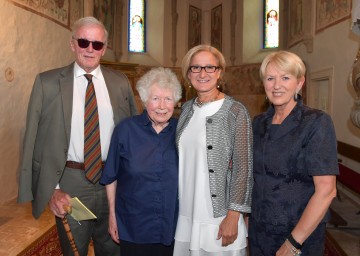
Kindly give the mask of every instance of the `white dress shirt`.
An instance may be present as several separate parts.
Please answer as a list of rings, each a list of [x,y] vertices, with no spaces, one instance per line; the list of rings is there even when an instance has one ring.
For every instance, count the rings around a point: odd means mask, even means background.
[[[85,97],[88,81],[84,75],[86,73],[75,61],[74,72],[73,101],[70,142],[68,153],[67,160],[82,163],[84,162],[84,119]],[[99,65],[95,70],[91,72],[93,76],[92,80],[94,85],[98,107],[99,120],[102,160],[106,161],[112,133],[114,128],[113,110],[111,104],[108,92],[103,75]]]

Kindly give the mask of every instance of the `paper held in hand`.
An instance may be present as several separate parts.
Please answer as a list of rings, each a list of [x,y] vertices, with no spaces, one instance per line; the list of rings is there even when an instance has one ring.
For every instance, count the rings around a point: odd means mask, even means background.
[[[76,221],[80,221],[85,220],[94,219],[98,218],[76,197],[75,197],[70,200],[71,206],[71,213],[69,213]]]

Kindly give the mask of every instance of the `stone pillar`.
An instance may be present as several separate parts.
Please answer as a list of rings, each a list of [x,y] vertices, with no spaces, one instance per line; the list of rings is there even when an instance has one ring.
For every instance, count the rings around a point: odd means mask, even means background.
[[[172,35],[171,54],[171,61],[173,66],[175,66],[177,61],[176,45],[177,39],[177,23],[178,19],[177,6],[177,0],[172,0],[171,6],[172,22]]]

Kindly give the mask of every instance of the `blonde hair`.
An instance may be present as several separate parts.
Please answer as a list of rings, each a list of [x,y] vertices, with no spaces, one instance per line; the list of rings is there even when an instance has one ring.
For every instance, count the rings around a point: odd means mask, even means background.
[[[259,76],[260,74],[260,79],[263,80],[265,76],[266,69],[270,63],[275,66],[275,67],[292,75],[293,75],[298,79],[305,76],[306,70],[304,63],[299,56],[293,53],[286,51],[276,51],[266,56],[263,61],[260,67]]]
[[[197,53],[202,52],[208,52],[212,53],[215,58],[217,59],[218,63],[217,65],[221,68],[222,72],[221,73],[221,77],[222,77],[225,70],[226,63],[223,54],[217,49],[216,48],[209,45],[197,45],[189,50],[184,57],[182,61],[182,73],[183,77],[189,85],[191,83],[187,75],[189,71],[190,65],[192,59]]]

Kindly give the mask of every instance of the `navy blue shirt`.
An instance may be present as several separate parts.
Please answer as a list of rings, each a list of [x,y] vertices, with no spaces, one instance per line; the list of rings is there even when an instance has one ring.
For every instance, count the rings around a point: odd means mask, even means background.
[[[158,135],[153,128],[146,111],[140,115],[131,117],[122,121],[114,130],[106,163],[100,182],[104,184],[109,184],[117,180],[116,201],[116,216],[120,240],[141,244],[146,243],[158,243],[169,245],[173,242],[178,214],[178,156],[175,144],[175,135],[177,119],[171,118],[168,125]]]
[[[338,175],[336,139],[335,131],[330,116],[320,110],[312,109],[304,105],[300,99],[297,104],[289,115],[280,125],[271,125],[274,109],[272,105],[267,112],[255,117],[253,125],[254,151],[254,184],[252,198],[252,210],[249,225],[249,234],[251,255],[261,256],[274,255],[283,243],[299,220],[303,212],[315,190],[313,176],[330,175]],[[319,226],[306,241],[302,250],[304,255],[322,255],[320,252],[324,242],[325,224],[328,219],[328,214]]]

